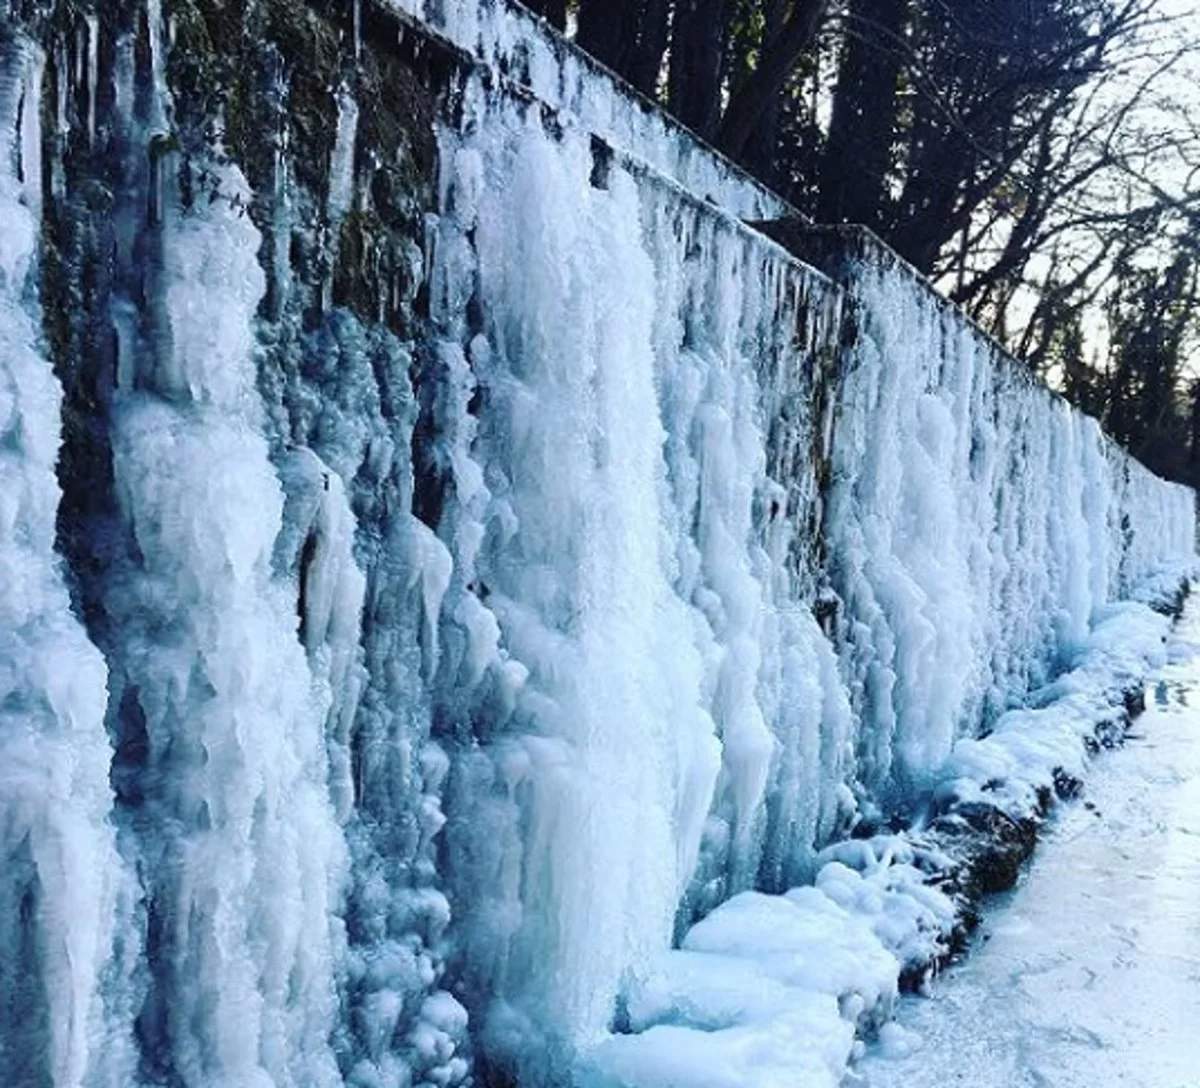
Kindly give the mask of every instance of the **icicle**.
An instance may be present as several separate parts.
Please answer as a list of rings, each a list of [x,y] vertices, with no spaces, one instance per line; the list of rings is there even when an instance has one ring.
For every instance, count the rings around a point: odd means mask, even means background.
[[[167,860],[150,876],[154,908],[184,920],[161,947],[152,986],[171,1015],[148,1028],[185,1083],[280,1084],[302,1076],[315,1086],[340,1084],[327,1040],[333,1023],[337,929],[332,917],[345,851],[329,795],[328,716],[356,698],[352,683],[333,691],[340,648],[354,641],[354,600],[362,580],[348,560],[343,501],[318,510],[324,542],[311,587],[318,606],[311,620],[323,629],[322,669],[310,670],[296,635],[295,603],[271,577],[270,558],[283,518],[283,495],[269,456],[254,390],[253,317],[265,283],[256,256],[261,240],[251,221],[223,199],[166,216],[161,277],[153,285],[170,332],[155,343],[157,373],[174,375],[164,398],[137,391],[123,395],[113,432],[115,485],[142,561],[110,582],[105,606],[117,618],[130,610],[177,634],[169,647],[144,636],[145,624],[116,624],[122,639],[116,648],[146,727],[151,825],[166,829],[144,846]],[[245,194],[245,181],[231,168],[214,168],[223,195]]]
[[[326,212],[329,234],[327,246],[329,258],[329,272],[322,285],[322,309],[326,314],[332,309],[333,269],[336,264],[339,245],[339,232],[342,220],[351,207],[354,196],[355,174],[355,154],[359,111],[357,102],[352,91],[344,85],[337,90],[338,117],[334,144],[329,165],[329,186],[326,203]]]
[[[60,140],[66,140],[70,131],[69,105],[70,83],[68,76],[70,69],[67,43],[63,38],[56,43],[55,56],[55,67],[60,76],[57,80],[55,104],[56,134]]]
[[[74,617],[54,549],[56,513],[60,495],[56,477],[62,392],[42,351],[41,321],[26,279],[35,266],[39,233],[41,136],[39,95],[44,58],[32,44],[12,34],[0,39],[0,348],[0,572],[0,847],[0,1005],[5,1009],[4,1042],[5,1078],[10,1082],[81,1088],[87,1077],[130,1077],[131,1024],[107,1024],[98,985],[112,950],[116,892],[124,877],[108,821],[111,799],[106,770],[112,755],[104,725],[107,680],[103,662]]]
[[[71,57],[73,64],[72,78],[73,88],[76,95],[86,94],[86,88],[85,84],[86,74],[87,42],[86,40],[87,28],[86,19],[74,26],[73,43]]]
[[[341,220],[351,207],[354,191],[355,152],[359,111],[357,101],[349,88],[342,86],[337,93],[338,115],[335,139],[329,170],[329,189],[326,212],[335,236]]]
[[[325,729],[329,763],[330,790],[338,820],[343,824],[351,817],[354,795],[350,757],[350,732],[365,679],[359,647],[365,580],[353,557],[354,520],[341,478],[309,449],[289,452],[279,467],[286,496],[283,527],[275,545],[275,563],[296,578],[298,585],[301,639],[309,654],[309,663],[318,686],[328,688],[329,707]]]
[[[100,30],[98,17],[93,13],[87,13],[85,19],[87,46],[86,84],[87,104],[87,128],[89,148],[94,148],[95,144],[97,112],[97,102],[99,91],[99,38]]]
[[[21,183],[21,201],[29,210],[34,219],[40,219],[42,206],[42,145],[40,111],[40,90],[45,59],[41,51],[30,48],[27,52],[24,70],[21,76],[22,91],[19,108],[20,126],[18,137],[18,176]]]
[[[169,94],[166,81],[164,52],[166,48],[162,19],[161,0],[146,0],[148,46],[151,60],[151,82],[150,113],[147,119],[148,135],[152,141],[157,135],[165,139],[171,131],[167,113]]]
[[[118,43],[115,77],[120,144],[130,149],[115,218],[117,283],[112,304],[122,372],[110,419],[114,492],[134,557],[104,572],[101,585],[119,680],[120,725],[140,737],[138,846],[144,857],[149,912],[178,923],[163,927],[148,979],[148,1011],[139,1023],[146,1049],[182,1083],[260,1086],[302,1083],[327,1088],[343,1083],[331,1048],[344,937],[337,917],[347,855],[330,788],[342,813],[350,803],[345,738],[358,696],[355,599],[361,600],[361,577],[346,556],[352,532],[344,497],[323,511],[326,553],[313,589],[330,600],[321,618],[326,633],[311,666],[298,639],[295,581],[276,577],[271,560],[283,519],[284,497],[269,451],[258,390],[254,323],[266,280],[257,257],[263,241],[246,210],[252,196],[244,176],[225,160],[201,163],[214,198],[180,204],[165,166],[173,151],[160,4],[150,0],[146,15],[151,59],[148,86],[135,88],[136,67],[129,37]]]

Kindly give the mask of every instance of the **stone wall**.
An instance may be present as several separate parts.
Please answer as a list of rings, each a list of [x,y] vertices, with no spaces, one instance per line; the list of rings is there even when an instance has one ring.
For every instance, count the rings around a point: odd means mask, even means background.
[[[50,456],[61,424],[56,542],[6,521],[3,532],[66,586],[41,612],[90,641],[90,711],[22,718],[0,744],[35,735],[56,766],[110,752],[109,797],[100,778],[62,826],[37,782],[8,846],[19,972],[0,973],[1,1007],[22,1009],[10,1064],[31,1084],[374,1085],[553,1082],[617,1021],[622,983],[681,928],[742,888],[781,889],[805,880],[826,841],[907,817],[927,800],[951,746],[1065,666],[1097,613],[1160,566],[1193,553],[1192,493],[1146,474],[862,231],[819,231],[526,13],[492,0],[445,0],[421,13],[387,2],[152,0],[139,5],[20,1],[0,19],[2,198],[29,238],[2,271],[0,309],[21,345],[24,444],[13,439],[14,462],[53,508]],[[25,707],[46,687],[33,653],[8,656]],[[49,946],[79,948],[69,979]]]

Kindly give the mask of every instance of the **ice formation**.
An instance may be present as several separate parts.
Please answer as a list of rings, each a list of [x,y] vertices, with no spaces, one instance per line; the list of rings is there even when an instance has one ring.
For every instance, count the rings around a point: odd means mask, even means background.
[[[346,693],[338,642],[357,644],[362,578],[352,575],[341,486],[326,479],[312,531],[315,543],[305,579],[300,642],[291,571],[276,572],[272,560],[283,527],[284,489],[271,459],[256,391],[253,319],[266,282],[255,257],[261,240],[246,213],[246,182],[232,165],[211,170],[203,199],[187,204],[176,189],[181,174],[174,151],[161,147],[116,214],[128,218],[129,248],[118,252],[118,373],[109,408],[113,482],[123,540],[113,548],[102,582],[112,705],[120,708],[116,784],[134,861],[143,876],[145,954],[153,965],[138,1022],[145,1063],[190,1085],[327,1085],[341,1082],[330,1043],[337,1006],[335,962],[345,941],[339,908],[347,852],[331,798],[327,720],[339,718]],[[171,124],[172,105],[159,59],[152,60],[148,94],[139,94],[131,48],[116,65],[117,99],[132,108],[110,119],[133,142],[160,140]],[[166,46],[158,6],[147,9],[150,48]],[[153,324],[134,320],[141,295],[157,302]],[[320,479],[322,465],[303,466]]]
[[[316,88],[264,46],[251,82],[214,104],[181,53],[197,26],[151,0],[129,21],[82,16],[69,33],[0,23],[0,420],[5,433],[3,707],[0,1060],[25,1083],[65,1088],[172,1083],[194,1088],[572,1083],[601,1086],[836,1083],[860,1032],[883,1021],[902,972],[940,949],[954,914],[920,876],[929,854],[881,824],[985,791],[1017,809],[1084,760],[1085,730],[1158,653],[1162,623],[1126,596],[1170,594],[1165,565],[1194,553],[1193,494],[1154,478],[1030,378],[877,246],[838,239],[821,271],[747,222],[786,216],[787,207],[636,99],[529,16],[490,0],[445,2],[421,27],[406,4],[354,5],[341,39],[313,15],[312,40],[339,57]],[[412,36],[449,57],[439,90],[422,134],[381,113],[380,12],[393,50]],[[266,129],[246,144],[247,94]]]
[[[456,340],[441,349],[450,369],[485,405],[478,418],[443,424],[454,436],[452,525],[461,580],[471,591],[459,609],[470,676],[492,690],[477,712],[486,744],[466,755],[450,862],[468,942],[479,948],[507,1019],[563,1025],[572,1047],[602,1038],[624,976],[669,939],[682,892],[687,913],[706,909],[734,890],[755,886],[762,868],[775,883],[800,878],[814,849],[844,815],[851,721],[833,653],[803,601],[817,488],[809,447],[822,421],[813,419],[814,343],[831,321],[828,283],[737,222],[681,198],[672,186],[615,169],[598,178],[590,142],[570,132],[554,140],[518,108],[478,95],[466,139],[446,134],[444,216],[436,246],[445,263],[434,283],[441,324]],[[776,434],[763,433],[762,398],[775,398]],[[468,328],[472,291],[482,300],[482,333]],[[547,953],[567,969],[545,972]],[[810,341],[796,337],[807,318]]]
[[[846,673],[858,717],[858,775],[881,794],[927,791],[965,723],[993,721],[1016,696],[1040,685],[1069,661],[1107,601],[1126,596],[1167,557],[1188,555],[1193,546],[1194,514],[1188,490],[1151,481],[1141,466],[1118,454],[1093,421],[1068,408],[979,335],[894,258],[871,244],[849,263],[852,295],[865,318],[845,376],[827,516],[833,585],[846,604]]]
[[[104,993],[110,950],[125,902],[124,874],[117,858],[107,777],[111,754],[104,724],[107,695],[104,662],[73,614],[54,546],[59,489],[55,474],[60,434],[61,390],[43,348],[35,275],[41,194],[40,101],[43,55],[28,42],[3,36],[0,40],[0,364],[0,495],[0,853],[4,875],[0,885],[0,936],[4,950],[0,972],[0,1061],[10,1082],[78,1087],[99,1063],[118,1076],[127,1072],[133,1033],[114,992]]]

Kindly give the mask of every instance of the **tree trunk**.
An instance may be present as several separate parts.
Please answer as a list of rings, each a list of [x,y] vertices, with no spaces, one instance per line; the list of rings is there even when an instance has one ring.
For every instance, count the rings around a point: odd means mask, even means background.
[[[671,38],[669,85],[669,108],[676,117],[703,138],[712,140],[720,114],[722,69],[727,28],[727,0],[677,0]]]
[[[772,96],[755,124],[738,156],[740,162],[757,177],[770,185],[776,184],[776,155],[782,106],[781,97],[786,88]],[[765,7],[764,27],[757,51],[759,58],[763,57],[779,47],[781,33],[785,26],[786,7],[785,0],[767,0]],[[755,69],[744,66],[744,71],[731,90],[731,106],[735,106],[740,94],[753,76]],[[730,143],[723,124],[719,137],[719,143]]]
[[[669,38],[669,23],[670,7],[669,0],[645,0],[641,15],[637,46],[628,78],[637,89],[649,97],[656,97],[660,73]]]
[[[902,66],[901,42],[909,15],[909,0],[850,0],[846,16],[847,30],[834,96],[829,134],[820,170],[818,216],[823,222],[855,222],[878,230],[883,221],[887,202],[886,179],[892,160],[894,134],[897,128],[898,82]]]
[[[790,14],[772,43],[764,52],[753,72],[732,97],[721,121],[717,144],[730,158],[741,159],[764,117],[774,107],[777,116],[779,98],[798,60],[815,36],[828,5],[828,0],[795,0]]]
[[[907,260],[923,273],[930,274],[944,245],[961,229],[969,225],[970,211],[964,191],[975,180],[976,154],[968,139],[956,130],[948,133],[918,125],[914,129],[905,184],[895,211],[895,223],[881,222],[879,227],[886,240]]]
[[[566,27],[567,4],[566,0],[525,0],[525,5],[536,14],[541,16],[560,31],[565,31]]]
[[[1193,383],[1191,394],[1192,401],[1191,406],[1190,451],[1189,465],[1190,471],[1190,482],[1193,487],[1200,485],[1200,380]]]
[[[577,44],[622,77],[629,78],[637,40],[639,19],[642,5],[641,0],[581,0],[578,13]]]

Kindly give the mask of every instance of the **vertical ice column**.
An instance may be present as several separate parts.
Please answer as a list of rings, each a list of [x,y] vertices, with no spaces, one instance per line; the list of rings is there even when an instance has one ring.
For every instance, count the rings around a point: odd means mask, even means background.
[[[54,551],[56,513],[60,494],[54,471],[59,449],[61,389],[42,350],[32,269],[36,258],[40,193],[40,53],[0,26],[0,1064],[5,1082],[71,1088],[109,1076],[131,1082],[129,1025],[106,1025],[99,979],[113,944],[115,891],[123,878],[108,819],[111,802],[107,773],[112,754],[105,731],[106,675],[103,661],[73,615]]]
[[[1116,563],[1114,577],[1121,595],[1127,595],[1165,563],[1189,558],[1195,551],[1195,517],[1194,494],[1188,489],[1161,481],[1140,464],[1111,448],[1113,500],[1110,516]]]
[[[329,683],[334,700],[327,729],[331,788],[350,846],[352,874],[346,905],[348,943],[338,1056],[354,1088],[430,1081],[443,1085],[458,1083],[468,1070],[461,1052],[466,1027],[446,995],[434,993],[444,965],[442,936],[450,914],[445,898],[437,889],[436,838],[445,822],[439,799],[447,761],[436,744],[429,744],[430,710],[427,680],[437,670],[439,613],[450,570],[450,557],[431,531],[413,517],[412,430],[416,407],[409,382],[410,354],[390,332],[364,327],[351,313],[338,309],[305,345],[304,364],[286,395],[294,441],[309,442],[278,457],[285,493],[284,531],[276,545],[275,568],[297,574],[302,636],[314,675]],[[351,481],[357,526],[342,481]],[[355,561],[356,555],[370,573],[366,586]]]
[[[122,643],[124,716],[144,729],[146,750],[144,850],[149,862],[154,997],[172,1062],[185,1085],[337,1084],[337,1072],[328,1045],[335,1009],[336,914],[344,848],[330,802],[324,726],[329,694],[316,691],[297,634],[296,596],[271,578],[271,555],[282,524],[283,497],[254,408],[250,321],[264,282],[255,260],[257,232],[232,206],[234,196],[247,197],[236,174],[228,171],[216,200],[187,213],[169,208],[160,293],[171,337],[154,345],[147,362],[160,375],[156,392],[119,392],[113,419],[114,472],[121,506],[134,536],[137,567],[110,580],[106,604]],[[335,601],[309,606],[307,620],[327,629]]]
[[[765,476],[765,446],[756,415],[759,396],[750,354],[762,347],[750,337],[742,344],[744,310],[755,285],[746,284],[746,257],[737,239],[722,231],[715,237],[697,240],[703,277],[693,297],[683,345],[679,349],[679,377],[686,381],[689,368],[700,398],[686,427],[696,480],[695,505],[688,518],[701,569],[691,598],[707,620],[717,644],[718,663],[713,671],[712,714],[722,739],[722,784],[731,804],[730,878],[734,887],[752,886],[757,859],[754,837],[776,744],[763,714],[758,688],[762,663],[763,587],[753,568],[754,497]]]
[[[941,313],[900,276],[863,268],[854,283],[865,317],[860,341],[846,378],[840,423],[835,440],[834,479],[828,520],[835,584],[846,602],[850,624],[848,672],[862,719],[859,747],[863,780],[870,790],[921,790],[951,748],[965,700],[971,696],[980,639],[980,608],[972,581],[972,557],[965,517],[972,505],[969,458],[958,438],[975,379],[971,356],[947,357]]]
[[[1108,600],[1110,556],[1111,543],[1108,530],[1108,517],[1110,498],[1110,482],[1104,447],[1106,440],[1097,422],[1090,417],[1084,416],[1079,419],[1082,442],[1082,470],[1084,481],[1081,505],[1084,519],[1087,525],[1088,549],[1088,596],[1092,611]]]
[[[712,791],[717,751],[711,719],[703,708],[694,618],[669,586],[661,504],[663,434],[654,382],[652,268],[641,239],[637,195],[631,178],[615,174],[610,190],[590,188],[588,144],[574,135],[551,141],[536,122],[494,119],[478,155],[461,154],[455,209],[464,235],[475,230],[488,337],[472,341],[471,357],[486,405],[474,449],[488,504],[475,546],[465,521],[456,532],[456,549],[477,554],[477,591],[497,620],[510,675],[527,674],[506,722],[506,734],[487,749],[497,779],[520,803],[523,840],[513,917],[476,909],[491,932],[506,934],[491,976],[501,994],[557,1038],[576,1045],[601,1038],[609,1023],[622,975],[669,942],[672,916],[693,846]],[[478,209],[469,208],[472,172],[480,165],[488,172]],[[498,857],[490,879],[503,881],[514,869]],[[483,858],[490,843],[467,848]],[[480,828],[477,834],[495,837],[501,828]]]
[[[829,285],[768,241],[710,207],[687,201],[674,189],[645,178],[639,185],[644,235],[655,265],[654,371],[665,435],[666,478],[661,512],[671,556],[673,589],[693,610],[695,639],[706,667],[701,695],[723,741],[723,764],[718,800],[704,826],[703,851],[687,907],[701,912],[732,890],[803,869],[818,836],[836,814],[849,722],[839,711],[835,660],[793,578],[801,529],[814,519],[816,466],[808,462],[815,444],[817,381],[810,345],[796,342],[796,331],[811,317],[809,291],[818,297]]]
[[[252,322],[266,283],[256,258],[261,239],[247,213],[252,196],[236,167],[184,161],[169,138],[172,105],[163,82],[163,29],[154,0],[149,4],[150,86],[142,86],[128,41],[118,44],[117,100],[130,152],[126,172],[132,183],[115,210],[129,245],[120,254],[125,297],[116,304],[122,352],[110,418],[115,491],[129,535],[126,558],[106,576],[104,590],[116,697],[127,748],[139,755],[127,793],[146,880],[150,993],[140,1021],[147,1058],[174,1081],[192,1088],[277,1088],[342,1084],[330,1041],[336,1024],[345,846],[330,797],[326,722],[342,720],[331,700],[354,698],[353,688],[335,691],[345,656],[322,649],[329,639],[354,640],[361,579],[350,568],[348,510],[339,489],[322,491],[308,528],[313,542],[298,581],[274,575],[272,558],[284,519],[284,494],[270,458],[257,394]],[[174,184],[188,170],[197,189],[185,204]],[[314,671],[298,637],[302,610]]]
[[[1051,476],[1057,483],[1057,501],[1051,504],[1048,529],[1054,599],[1051,615],[1060,651],[1066,654],[1087,634],[1092,608],[1104,601],[1090,598],[1091,537],[1093,528],[1086,520],[1085,489],[1086,485],[1083,417],[1068,406],[1065,401],[1053,401],[1047,405],[1051,435]]]

